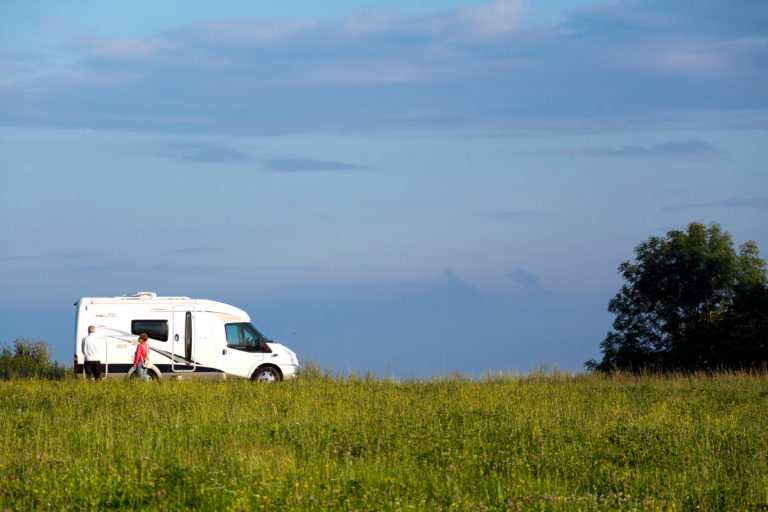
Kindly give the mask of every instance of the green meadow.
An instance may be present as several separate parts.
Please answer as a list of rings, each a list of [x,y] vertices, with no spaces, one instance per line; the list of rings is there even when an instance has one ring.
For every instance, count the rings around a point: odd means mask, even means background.
[[[550,510],[745,511],[768,510],[768,372],[651,376],[620,375],[610,376],[535,372],[530,375],[505,375],[474,379],[454,376],[424,380],[392,380],[360,375],[334,377],[314,369],[296,381],[267,386],[243,382],[164,382],[12,380],[0,382],[0,511],[59,510],[216,510],[403,510]]]

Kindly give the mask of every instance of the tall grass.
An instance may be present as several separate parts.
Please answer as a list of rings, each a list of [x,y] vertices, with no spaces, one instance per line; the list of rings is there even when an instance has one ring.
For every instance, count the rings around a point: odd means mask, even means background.
[[[238,382],[106,382],[29,380],[0,383],[0,510],[610,510],[768,510],[768,373],[663,376],[536,374],[528,375],[489,374],[480,380],[446,377],[425,381],[378,379],[371,375],[334,376],[316,366],[305,369],[301,379],[275,386]]]

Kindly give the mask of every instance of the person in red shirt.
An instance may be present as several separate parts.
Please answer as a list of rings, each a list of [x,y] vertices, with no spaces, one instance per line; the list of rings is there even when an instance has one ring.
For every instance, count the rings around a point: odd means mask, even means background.
[[[141,333],[139,337],[139,344],[136,350],[134,358],[133,367],[137,373],[140,380],[149,380],[147,373],[147,368],[149,348],[147,343],[148,335],[145,333]]]

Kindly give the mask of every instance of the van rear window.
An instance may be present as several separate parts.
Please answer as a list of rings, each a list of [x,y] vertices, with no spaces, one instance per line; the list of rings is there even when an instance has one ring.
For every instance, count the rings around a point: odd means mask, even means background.
[[[131,325],[131,334],[138,335],[145,332],[149,337],[149,338],[161,341],[168,341],[168,335],[169,329],[167,320],[132,320]]]

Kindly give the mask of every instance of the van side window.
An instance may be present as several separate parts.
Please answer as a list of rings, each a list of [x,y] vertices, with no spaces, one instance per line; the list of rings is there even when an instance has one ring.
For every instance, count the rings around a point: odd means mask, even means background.
[[[167,320],[132,320],[131,325],[131,334],[138,335],[145,332],[149,337],[149,338],[161,341],[168,341],[168,335],[169,329]]]
[[[239,328],[238,324],[226,324],[225,327],[227,342],[228,347],[235,347],[242,346],[242,342],[240,340],[239,332]]]
[[[248,348],[259,348],[259,334],[248,324],[241,324],[243,339],[243,344]]]
[[[233,324],[225,324],[225,329],[228,347],[249,352],[272,352],[267,344],[261,341],[266,339],[249,323],[235,323]]]

